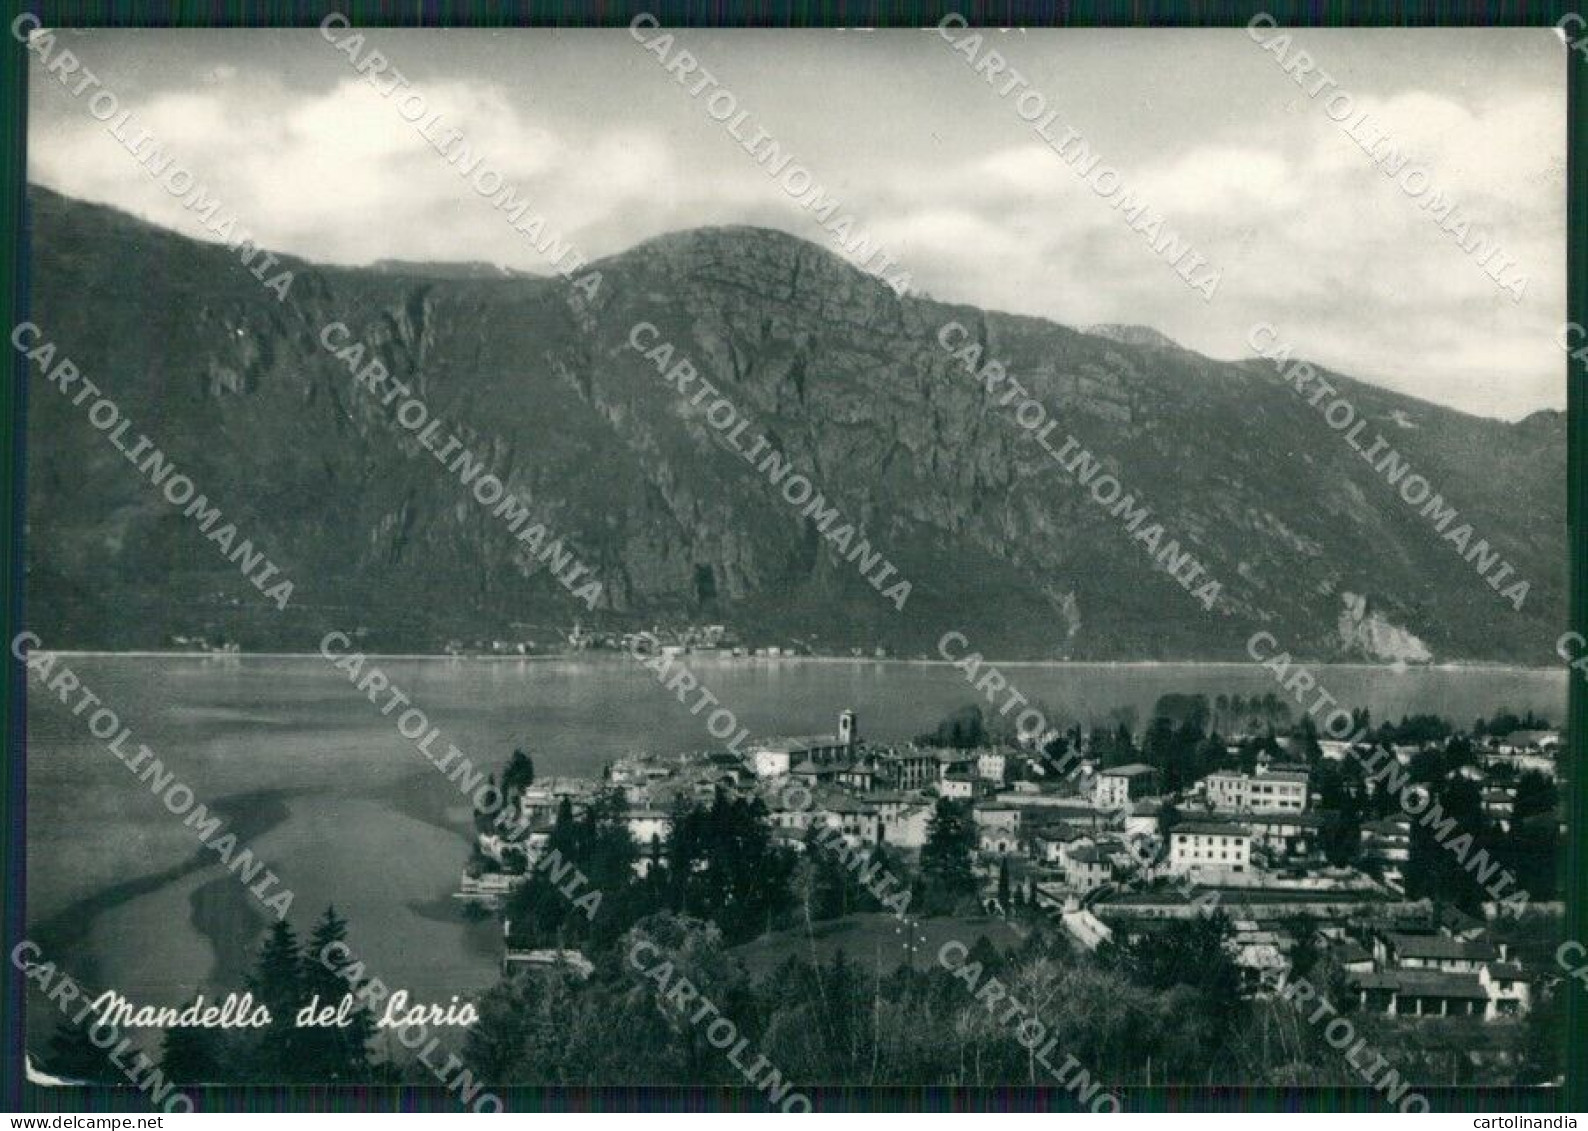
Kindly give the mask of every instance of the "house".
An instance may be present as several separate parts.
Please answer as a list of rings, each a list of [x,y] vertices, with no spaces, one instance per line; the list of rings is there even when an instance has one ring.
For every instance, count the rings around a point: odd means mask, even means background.
[[[865,801],[878,812],[880,820],[885,823],[898,819],[899,815],[908,809],[918,807],[923,803],[920,795],[907,794],[897,791],[882,790],[870,792],[865,795]]]
[[[839,717],[838,733],[834,734],[764,739],[752,741],[747,748],[748,760],[759,777],[776,777],[788,774],[792,768],[807,761],[817,764],[851,760],[859,744],[857,716],[853,710],[844,710]]]
[[[504,975],[511,973],[515,967],[522,969],[567,969],[573,971],[581,980],[588,979],[596,967],[577,950],[565,949],[519,949],[509,946],[505,949],[502,961],[502,971]]]
[[[527,881],[527,876],[493,871],[487,871],[477,874],[465,873],[461,876],[459,890],[452,895],[454,899],[492,909],[499,908],[511,891]]]
[[[1121,873],[1121,858],[1125,850],[1117,842],[1105,841],[1093,843],[1089,841],[1074,841],[1064,846],[1061,852],[1060,865],[1063,869],[1066,884],[1071,890],[1086,893],[1111,882]]]
[[[939,768],[938,776],[940,780],[951,775],[958,777],[978,778],[978,755],[969,751],[957,749],[939,749],[934,752]]]
[[[1131,802],[1128,812],[1123,816],[1123,831],[1127,836],[1142,837],[1151,837],[1157,834],[1163,805],[1157,798]]]
[[[1336,943],[1329,952],[1335,964],[1347,973],[1368,973],[1374,969],[1373,955],[1353,940],[1345,939]]]
[[[877,778],[896,790],[911,790],[922,789],[937,783],[939,779],[939,764],[934,752],[911,745],[877,752],[875,761]]]
[[[1283,771],[1258,772],[1255,776],[1225,771],[1211,774],[1205,779],[1207,800],[1215,810],[1226,812],[1279,812],[1302,813],[1308,808],[1309,779],[1305,772]]]
[[[973,798],[975,793],[976,779],[962,773],[949,776],[945,776],[938,784],[938,792],[940,796],[953,800],[969,800]]]
[[[1479,971],[1479,980],[1489,997],[1488,1019],[1520,1015],[1529,1012],[1532,1002],[1530,978],[1519,964],[1498,962],[1485,964]]]
[[[1378,972],[1347,974],[1346,981],[1347,991],[1357,993],[1359,1007],[1363,1010],[1404,1017],[1488,1016],[1489,1010],[1489,993],[1476,974],[1452,974],[1429,970],[1394,970]]]
[[[1280,857],[1302,857],[1314,852],[1325,820],[1323,816],[1311,813],[1253,813],[1242,817],[1237,823],[1251,831],[1254,846]]]
[[[1382,961],[1387,965],[1406,970],[1434,970],[1446,973],[1476,973],[1481,967],[1502,957],[1493,944],[1484,940],[1463,940],[1440,934],[1413,934],[1385,930],[1381,936]]]
[[[643,847],[655,842],[664,844],[670,831],[671,815],[665,811],[650,809],[631,809],[626,816],[628,829],[636,845]]]
[[[998,826],[978,826],[978,848],[983,853],[1002,856],[1019,850],[1019,836],[1012,830]]]
[[[811,791],[810,801],[792,796],[799,791],[784,792],[769,790],[762,795],[773,827],[799,836],[821,828],[837,830],[846,844],[856,847],[881,843],[882,824],[878,810],[840,790],[826,787]]]
[[[1169,870],[1176,874],[1198,871],[1213,871],[1226,870],[1238,873],[1244,873],[1250,865],[1251,834],[1240,825],[1196,822],[1186,822],[1174,827],[1170,834]]]
[[[595,784],[584,779],[562,778],[549,778],[524,787],[518,797],[518,809],[522,820],[527,823],[536,823],[554,819],[564,799],[568,800],[575,813],[581,812],[595,792]]]
[[[1001,785],[1005,779],[1007,767],[1007,757],[1003,752],[992,750],[978,752],[976,759],[976,773],[978,777]]]
[[[1256,775],[1261,776],[1276,773],[1299,773],[1304,775],[1309,772],[1309,766],[1303,761],[1292,761],[1273,758],[1267,751],[1259,751],[1255,760]],[[1280,739],[1287,752],[1292,749],[1293,744],[1292,740]]]
[[[1093,843],[1094,839],[1091,835],[1066,823],[1060,822],[1044,828],[1032,835],[1031,840],[1034,854],[1039,861],[1047,864],[1062,865],[1065,846],[1070,844]]]
[[[1263,987],[1274,983],[1276,976],[1282,976],[1289,966],[1284,952],[1293,943],[1288,933],[1266,928],[1254,920],[1238,920],[1233,922],[1230,945],[1235,963],[1241,975],[1243,986],[1247,991],[1256,991]]]
[[[1157,772],[1153,767],[1140,763],[1133,763],[1104,770],[1097,774],[1093,790],[1093,802],[1097,807],[1113,809],[1122,807],[1132,800],[1157,795]]]
[[[1011,804],[990,800],[981,800],[974,803],[972,809],[973,818],[978,827],[987,828],[998,828],[1011,834],[1017,834],[1020,829],[1020,809]]]
[[[839,763],[836,776],[837,785],[858,792],[865,793],[870,792],[876,784],[876,769],[874,764],[869,758],[861,757],[849,763]]]
[[[1558,749],[1561,745],[1560,732],[1552,730],[1518,730],[1500,739],[1498,745],[1502,753],[1519,753],[1542,752]]]
[[[789,768],[787,772],[789,776],[799,781],[808,788],[820,784],[835,784],[838,776],[838,766],[834,763],[818,763],[807,757]]]
[[[758,777],[776,777],[788,774],[793,767],[804,762],[823,763],[839,758],[848,752],[848,747],[834,735],[807,736],[756,740],[747,747],[749,759]]]
[[[1482,790],[1482,809],[1485,819],[1498,825],[1502,831],[1509,831],[1514,812],[1516,791],[1515,787],[1501,786],[1493,786]]]
[[[886,811],[882,814],[881,831],[883,843],[900,848],[918,849],[924,846],[933,812],[933,806],[925,804],[905,805],[890,813]]]
[[[1237,811],[1246,807],[1247,794],[1246,789],[1247,775],[1234,771],[1219,771],[1208,775],[1204,780],[1204,795],[1207,802],[1213,809],[1221,811]]]
[[[780,777],[786,775],[790,772],[794,752],[780,742],[772,741],[765,744],[756,744],[749,749],[749,758],[757,776],[763,778]]]
[[[882,834],[880,815],[872,806],[841,791],[824,792],[812,807],[816,823],[840,831],[845,842],[853,848],[881,844]]]
[[[1411,821],[1404,817],[1392,817],[1363,825],[1360,831],[1362,854],[1367,860],[1378,863],[1404,863],[1409,860],[1411,828]]]

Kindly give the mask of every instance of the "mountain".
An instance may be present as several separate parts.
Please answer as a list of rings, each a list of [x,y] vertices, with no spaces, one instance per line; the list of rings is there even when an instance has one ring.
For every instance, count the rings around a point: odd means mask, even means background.
[[[1095,324],[1085,328],[1084,332],[1090,335],[1105,338],[1120,344],[1141,347],[1171,348],[1178,349],[1183,347],[1157,330],[1149,326],[1129,324]]]
[[[560,277],[464,277],[288,264],[296,275],[282,303],[229,252],[36,187],[31,192],[33,319],[296,585],[289,610],[280,613],[35,369],[28,403],[28,621],[53,647],[158,647],[175,634],[223,636],[250,648],[311,649],[326,629],[359,630],[372,649],[435,648],[449,639],[547,637],[575,620],[614,627],[721,621],[751,641],[928,653],[951,628],[991,656],[1145,659],[1239,657],[1257,627],[1309,658],[1549,660],[1565,613],[1565,422],[1558,413],[1511,424],[1462,414],[1336,375],[1328,377],[1531,586],[1520,613],[1264,362],[1222,363],[1185,350],[1114,340],[1047,322],[897,295],[818,247],[778,232],[736,226],[668,234],[603,261],[594,298]],[[602,580],[601,608],[591,614],[515,542],[319,341],[329,322],[340,322],[461,437]],[[1208,613],[936,341],[950,320],[1002,362],[1106,467],[1223,585]],[[635,324],[648,321],[734,403],[913,586],[901,613],[758,471],[727,448],[702,413],[628,343]]]
[[[382,274],[441,280],[452,280],[537,277],[534,274],[478,261],[440,262],[417,262],[395,259],[380,259],[370,265],[368,270]]]

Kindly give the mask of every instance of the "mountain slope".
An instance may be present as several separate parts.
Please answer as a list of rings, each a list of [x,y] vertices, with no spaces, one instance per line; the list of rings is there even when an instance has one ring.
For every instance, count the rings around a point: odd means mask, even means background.
[[[576,617],[618,625],[724,620],[752,639],[929,651],[944,630],[958,629],[989,655],[1085,658],[1235,657],[1258,626],[1313,657],[1548,659],[1564,616],[1565,427],[1561,414],[1537,414],[1516,425],[1471,417],[1341,377],[1330,379],[1532,586],[1517,613],[1269,368],[1085,334],[1048,322],[897,296],[814,245],[760,228],[708,229],[664,236],[598,264],[603,279],[593,302],[561,278],[441,278],[420,268],[338,269],[299,264],[288,301],[280,303],[228,252],[38,188],[32,189],[33,317],[296,583],[291,610],[280,614],[33,369],[29,392],[29,622],[57,647],[155,646],[177,633],[223,634],[250,647],[309,648],[327,628],[364,628],[373,648],[433,648],[452,637],[544,635]],[[452,426],[548,527],[564,534],[605,586],[595,617],[545,574],[318,341],[328,322],[341,322]],[[1074,433],[1223,584],[1211,614],[1161,571],[935,340],[940,326],[958,320]],[[913,585],[904,613],[897,612],[757,470],[726,449],[703,415],[627,343],[639,321],[655,325],[854,522]]]

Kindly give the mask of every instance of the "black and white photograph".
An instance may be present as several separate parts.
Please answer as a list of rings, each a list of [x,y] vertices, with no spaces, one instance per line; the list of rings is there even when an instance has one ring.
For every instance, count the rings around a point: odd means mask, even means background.
[[[1052,1112],[1133,1113],[1159,1088],[1344,1095],[1362,1112],[1565,1111],[1569,998],[1588,987],[1588,942],[1572,935],[1569,692],[1588,675],[1588,636],[1570,622],[1567,385],[1588,369],[1588,330],[1568,312],[1568,78],[1588,61],[1588,19],[1525,27],[1296,27],[1261,11],[1221,27],[996,28],[954,12],[912,28],[683,28],[636,9],[602,27],[374,27],[330,9],[297,27],[57,27],[29,10],[8,25],[26,71],[16,313],[8,319],[16,436],[11,761],[22,796],[6,976],[20,998],[13,1073],[29,1110],[76,1110],[71,1095],[106,1087],[157,1114],[205,1113],[208,1087],[417,1088],[449,1112],[523,1111],[526,1088],[713,1090],[750,1112],[823,1112],[848,1088],[898,1112],[904,1089],[1034,1089]]]

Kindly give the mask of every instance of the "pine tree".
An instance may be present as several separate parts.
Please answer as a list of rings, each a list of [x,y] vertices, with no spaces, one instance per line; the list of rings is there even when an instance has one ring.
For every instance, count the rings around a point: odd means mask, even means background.
[[[82,1024],[75,1024],[69,1019],[63,1019],[52,1036],[43,1068],[50,1073],[70,1080],[94,1083],[126,1083],[109,1060],[109,1054],[119,1042],[120,1035],[111,1041],[112,1026],[95,1027],[93,1018],[86,1015]],[[106,1043],[102,1049],[90,1036],[92,1030]]]
[[[164,1032],[160,1062],[161,1070],[168,1079],[180,1084],[206,1084],[235,1082],[235,1058],[229,1054],[227,1035],[219,1030],[179,1027]]]
[[[535,779],[535,768],[531,756],[521,749],[515,749],[503,774],[502,783],[503,793],[511,798],[515,798],[524,787],[532,785]]]
[[[997,885],[997,897],[1001,911],[1006,915],[1011,911],[1011,902],[1010,876],[1007,856],[1003,856],[1000,861]]]
[[[257,1002],[264,1004],[271,1014],[271,1023],[260,1030],[252,1062],[258,1080],[271,1083],[298,1082],[302,1077],[298,1049],[300,1043],[294,1021],[295,1012],[306,1001],[303,991],[303,957],[295,932],[284,919],[274,925],[261,950],[256,970],[248,981],[248,988]]]
[[[306,1027],[298,1031],[299,1051],[305,1079],[318,1083],[362,1082],[369,1079],[371,1072],[368,1045],[374,1034],[374,1020],[367,1009],[361,1005],[348,1019],[347,1027]],[[346,924],[329,905],[311,934],[303,970],[302,1004],[315,1003],[316,1012],[328,1006],[337,1006],[355,988],[320,959],[335,944],[345,944]]]
[[[977,887],[973,866],[973,853],[976,842],[975,830],[966,805],[940,797],[928,826],[927,839],[921,851],[920,867],[937,904],[948,911],[958,899],[975,894]]]

